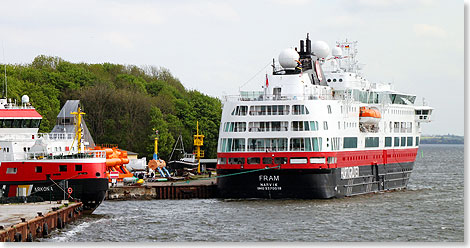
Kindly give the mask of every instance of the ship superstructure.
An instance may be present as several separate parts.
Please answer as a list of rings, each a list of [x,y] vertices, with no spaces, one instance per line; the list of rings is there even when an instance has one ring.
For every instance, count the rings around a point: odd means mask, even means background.
[[[312,43],[308,36],[305,41],[301,40],[299,50],[290,48],[282,51],[277,62],[273,64],[273,73],[266,76],[266,82],[261,92],[242,92],[237,96],[225,96],[218,145],[218,181],[218,189],[222,197],[303,198],[326,198],[347,196],[380,191],[406,188],[418,150],[422,122],[429,122],[433,108],[415,105],[416,96],[395,91],[391,84],[370,82],[362,76],[357,57],[357,42],[339,41],[331,51],[325,41]]]
[[[38,133],[42,117],[29,102],[29,97],[23,96],[21,105],[17,105],[10,100],[0,98],[0,197],[29,196],[39,196],[46,200],[59,200],[64,199],[71,200],[75,199],[83,202],[85,212],[92,212],[104,199],[108,186],[108,179],[106,175],[106,151],[84,150],[87,144],[81,139],[77,139],[77,133],[82,131],[82,125],[69,128],[77,121],[73,118],[67,119],[70,123],[58,123],[61,127],[56,127],[52,133]],[[80,112],[78,102],[73,110]],[[65,114],[61,112],[57,122],[65,119],[60,117]]]

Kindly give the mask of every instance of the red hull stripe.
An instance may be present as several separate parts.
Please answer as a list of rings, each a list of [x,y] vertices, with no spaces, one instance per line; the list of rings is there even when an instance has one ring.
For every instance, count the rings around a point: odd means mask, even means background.
[[[49,175],[51,179],[55,180],[74,179],[101,178],[106,178],[106,173],[105,175],[106,167],[105,162],[97,162],[93,163],[89,162],[85,163],[81,162],[66,163],[48,162],[2,162],[0,169],[0,184],[3,182],[12,182],[35,181],[43,181],[47,180],[47,175]],[[7,168],[17,168],[17,172],[14,174],[7,174]],[[37,167],[41,167],[38,173]],[[60,171],[62,166],[62,170],[66,169],[66,171]]]
[[[261,169],[274,164],[263,164],[263,158],[286,158],[287,163],[281,165],[281,169],[311,169],[334,168],[348,167],[365,165],[403,163],[408,162],[414,162],[417,154],[418,148],[411,148],[407,149],[370,150],[352,151],[320,152],[255,152],[231,153],[218,153],[218,160],[217,169]],[[238,158],[245,162],[241,164],[228,164],[231,158]],[[252,158],[259,159],[260,163],[252,164],[247,163]],[[221,158],[225,158],[225,164],[220,164]]]
[[[34,109],[0,109],[0,118],[42,118],[42,116]]]

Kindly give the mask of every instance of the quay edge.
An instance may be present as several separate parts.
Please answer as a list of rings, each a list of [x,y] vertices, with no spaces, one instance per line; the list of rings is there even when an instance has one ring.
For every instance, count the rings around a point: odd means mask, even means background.
[[[31,242],[39,238],[50,236],[51,231],[57,228],[61,229],[67,224],[72,222],[80,217],[83,213],[83,204],[80,202],[73,202],[68,204],[64,204],[62,208],[55,208],[51,211],[45,214],[38,215],[37,217],[27,220],[24,218],[20,219],[24,222],[17,223],[0,231],[0,242]]]

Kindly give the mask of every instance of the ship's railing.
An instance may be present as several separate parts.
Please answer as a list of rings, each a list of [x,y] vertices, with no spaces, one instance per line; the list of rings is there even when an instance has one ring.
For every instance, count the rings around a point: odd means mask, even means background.
[[[228,95],[224,96],[224,101],[275,101],[298,100],[346,100],[351,99],[351,95],[340,94],[336,94],[333,90],[326,93],[316,94],[291,95],[282,94],[280,95],[267,94],[263,94],[265,92],[253,91],[251,92],[243,92],[239,95]]]
[[[73,140],[75,135],[75,133],[2,133],[4,134],[0,134],[0,139],[3,140],[9,141],[20,140],[28,140],[41,138],[45,140]]]
[[[26,160],[45,160],[43,159],[52,160],[77,159],[89,159],[102,158],[106,158],[106,152],[103,150],[94,150],[90,151],[87,151],[79,153],[59,152],[28,152],[6,153],[0,153],[0,161]]]

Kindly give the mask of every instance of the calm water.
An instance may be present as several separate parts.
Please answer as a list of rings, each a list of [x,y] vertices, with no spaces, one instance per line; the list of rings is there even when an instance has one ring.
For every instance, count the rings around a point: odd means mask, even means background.
[[[55,231],[51,238],[40,241],[119,241],[123,242],[184,241],[459,241],[464,242],[464,145],[422,145],[407,190],[332,200],[230,200],[208,199],[179,200],[123,201],[105,201],[92,216],[84,217],[60,231]]]

